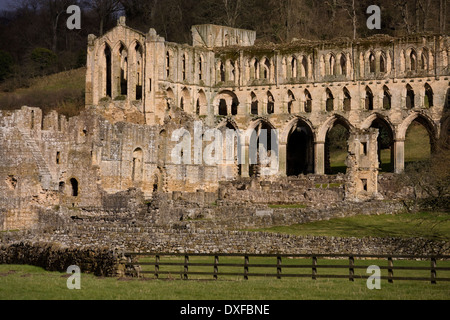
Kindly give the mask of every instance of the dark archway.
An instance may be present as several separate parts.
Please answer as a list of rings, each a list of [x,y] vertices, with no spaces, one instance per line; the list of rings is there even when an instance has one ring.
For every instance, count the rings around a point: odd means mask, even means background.
[[[70,181],[72,193],[70,194],[74,197],[78,197],[79,193],[79,186],[78,182],[75,178],[71,178]]]
[[[225,99],[220,99],[219,106],[219,115],[226,116],[227,114],[227,104]]]
[[[314,140],[313,133],[309,125],[300,118],[290,131],[287,142],[286,157],[286,172],[287,176],[296,176],[302,174],[314,173]]]
[[[418,117],[410,124],[406,132],[404,151],[404,156],[405,166],[411,163],[421,161],[425,161],[430,159],[431,154],[434,150],[435,142],[434,144],[433,133],[430,131],[429,124],[424,118]]]
[[[379,164],[380,172],[394,172],[394,134],[391,127],[387,121],[381,118],[377,118],[371,123],[371,128],[375,128],[379,130],[377,141],[377,145],[378,159]]]
[[[259,177],[261,174],[261,170],[263,165],[262,162],[264,156],[271,156],[271,154],[277,150],[277,141],[273,141],[272,136],[274,128],[271,124],[265,121],[260,121],[255,127],[251,133],[249,151],[249,173],[250,177]],[[260,149],[263,148],[264,150]]]
[[[106,96],[111,97],[112,97],[112,66],[111,55],[112,57],[111,50],[111,49],[106,43],[104,52],[105,58],[105,82]]]
[[[350,128],[347,122],[340,118],[338,118],[333,124],[333,125],[328,131],[326,135],[325,144],[325,174],[331,174],[346,173],[347,166],[346,165],[346,160],[348,153],[348,141],[350,132]]]

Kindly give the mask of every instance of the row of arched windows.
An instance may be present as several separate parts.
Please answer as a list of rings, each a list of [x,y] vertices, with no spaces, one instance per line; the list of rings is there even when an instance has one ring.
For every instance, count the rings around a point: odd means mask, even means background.
[[[350,91],[344,86],[340,100],[341,106],[337,106],[337,100],[332,91],[328,88],[325,89],[325,97],[323,98],[325,103],[325,110],[329,112],[337,110],[349,111],[354,108]],[[250,94],[250,109],[249,111],[251,115],[257,115],[262,112],[266,114],[273,114],[275,111],[275,99],[271,92],[268,90],[262,102],[253,91]],[[232,96],[233,102],[230,114],[227,105],[227,98],[219,99],[218,115],[236,115],[239,102],[236,96]],[[297,105],[300,107],[300,112],[308,113],[312,113],[313,99],[309,90],[305,89]],[[362,97],[362,106],[363,110],[374,110],[375,106],[375,96],[370,86],[365,87]],[[404,107],[408,109],[413,109],[416,105],[416,94],[413,88],[408,84],[406,87],[406,93],[404,97]],[[392,96],[389,88],[385,85],[383,88],[383,94],[381,104],[381,108],[389,111],[392,107]],[[294,105],[298,100],[294,93],[288,89],[285,103],[288,110],[282,111],[290,114],[296,112]],[[428,108],[433,106],[433,90],[428,83],[424,85],[424,99],[422,107]]]
[[[314,62],[312,55],[297,55],[293,54],[281,57],[281,64],[275,67],[274,58],[265,57],[259,58],[255,57],[246,59],[242,68],[238,67],[238,62],[231,59],[224,60],[218,59],[215,64],[216,82],[235,82],[238,78],[238,73],[242,72],[241,78],[246,81],[259,80],[274,81],[276,71],[286,80],[303,78],[308,79],[313,77]],[[318,69],[321,77],[334,76],[350,77],[353,73],[353,58],[351,52],[342,52],[337,54],[331,52],[321,55],[318,59]],[[360,54],[359,61],[359,73],[360,77],[389,73],[393,67],[393,51],[375,51],[371,50]],[[431,71],[434,67],[434,57],[431,50],[425,47],[418,50],[411,48],[400,51],[400,72],[417,71]],[[194,64],[189,63],[189,56],[184,52],[181,56],[181,81],[189,80],[189,74],[196,74],[196,79],[204,80],[204,58],[200,53],[195,59]],[[166,78],[174,78],[173,70],[173,54],[171,50],[166,50]],[[442,62],[446,64],[446,52]]]
[[[129,50],[121,41],[117,50],[113,52],[110,46],[106,42],[103,51],[102,77],[103,85],[102,89],[104,96],[108,96],[112,98],[122,95],[129,95],[132,91],[134,95],[133,100],[142,100],[143,72],[143,47],[138,41],[132,46],[131,53]]]

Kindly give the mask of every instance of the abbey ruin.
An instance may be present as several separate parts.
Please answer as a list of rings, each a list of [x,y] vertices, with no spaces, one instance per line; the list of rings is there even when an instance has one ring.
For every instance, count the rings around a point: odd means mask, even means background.
[[[168,199],[198,204],[227,203],[248,204],[326,202],[342,201],[357,202],[394,197],[385,187],[380,169],[378,137],[381,128],[387,132],[392,142],[390,146],[392,175],[404,170],[404,147],[407,130],[413,121],[420,122],[428,132],[432,149],[441,141],[447,141],[450,127],[449,106],[449,36],[426,35],[397,38],[382,36],[356,40],[315,41],[295,40],[288,44],[255,44],[256,32],[213,25],[192,26],[193,45],[168,42],[151,29],[145,34],[129,27],[121,17],[116,27],[100,37],[89,35],[86,78],[86,110],[78,116],[68,119],[54,112],[44,116],[38,106],[0,112],[0,230],[31,228],[41,221],[41,212],[76,216],[83,212],[132,210],[137,204],[148,203],[163,195]],[[327,133],[338,124],[346,128],[349,134],[346,174],[330,175]],[[233,130],[235,145],[213,144],[216,135],[206,137],[207,129]],[[265,174],[260,155],[263,151],[277,161],[270,174]],[[174,162],[173,151],[186,136],[188,141],[180,156],[191,161]],[[264,150],[252,149],[252,142],[259,142],[264,129],[270,133]],[[225,161],[214,163],[206,161],[206,153],[213,157],[220,153],[232,154]],[[186,209],[172,220],[179,221],[190,209]],[[258,217],[266,215],[263,210],[255,212]],[[165,217],[154,217],[157,222]],[[194,132],[199,124],[202,130]]]

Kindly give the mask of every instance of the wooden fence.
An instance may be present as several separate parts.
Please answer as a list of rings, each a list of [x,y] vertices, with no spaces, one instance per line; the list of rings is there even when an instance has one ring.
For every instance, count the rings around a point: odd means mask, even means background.
[[[444,267],[436,265],[438,261],[450,260],[450,256],[363,255],[339,254],[214,254],[184,254],[162,253],[126,253],[127,262],[125,264],[126,276],[144,276],[144,274],[150,274],[157,278],[163,275],[173,276],[178,275],[182,279],[191,279],[191,276],[206,276],[210,279],[216,279],[220,277],[237,276],[246,279],[250,277],[275,277],[279,279],[291,277],[332,278],[346,278],[353,282],[355,278],[367,278],[371,275],[365,272],[368,267],[367,263],[378,266],[382,270],[387,270],[387,275],[380,276],[380,280],[388,280],[389,284],[396,280],[414,280],[429,281],[433,284],[442,281],[450,281],[450,277],[438,277],[438,272],[450,271],[450,263],[445,263]],[[408,260],[412,264],[417,264],[418,260],[431,262],[428,266],[395,265],[393,261]],[[429,276],[424,275],[402,276],[394,276],[394,273],[407,270],[426,272]],[[321,273],[325,270],[342,270],[347,269],[349,274],[339,274]],[[260,260],[261,257],[274,263],[260,263],[251,260]],[[243,260],[231,263],[222,261],[231,258]],[[364,274],[354,274],[357,269],[364,269]],[[365,265],[356,264],[354,260],[365,261]],[[178,268],[174,270],[160,270],[165,267]],[[309,272],[294,273],[293,270],[304,271],[309,269]],[[254,270],[263,270],[262,274],[254,271]],[[388,265],[380,265],[384,260]],[[163,257],[170,261],[161,261]],[[191,262],[195,258],[200,261]],[[342,264],[346,259],[348,263]],[[173,261],[181,258],[181,261]],[[300,260],[301,264],[295,263]],[[320,258],[322,263],[318,264]]]

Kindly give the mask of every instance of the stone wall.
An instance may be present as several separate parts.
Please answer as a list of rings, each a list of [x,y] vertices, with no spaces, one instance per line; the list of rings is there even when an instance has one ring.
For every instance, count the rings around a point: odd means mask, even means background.
[[[17,242],[9,245],[2,244],[0,247],[0,264],[27,264],[41,267],[49,271],[66,271],[69,266],[74,265],[79,266],[83,273],[91,273],[97,276],[117,276],[122,274],[121,263],[122,254],[109,248],[100,248],[96,247],[88,248],[65,247],[56,242],[39,242],[35,243],[27,242]]]
[[[110,276],[122,275],[123,269],[122,260],[124,252],[179,253],[200,253],[297,254],[340,254],[391,255],[450,255],[450,245],[449,241],[430,240],[419,238],[350,238],[311,236],[306,237],[259,232],[216,230],[161,228],[152,226],[142,220],[135,219],[127,220],[118,217],[113,221],[109,218],[85,218],[82,220],[77,219],[52,232],[7,232],[1,234],[0,263],[19,263],[41,266],[48,270],[63,271],[70,265],[77,265],[81,267],[82,272],[90,272],[97,275]]]

